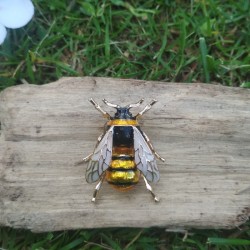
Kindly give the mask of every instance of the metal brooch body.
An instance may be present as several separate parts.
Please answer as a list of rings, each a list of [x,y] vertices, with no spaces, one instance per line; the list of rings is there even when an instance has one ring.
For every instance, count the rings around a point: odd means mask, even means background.
[[[130,109],[137,107],[143,102],[143,99],[136,103],[121,107],[119,105],[113,104],[104,99],[103,101],[107,106],[115,108],[116,112],[113,117],[105,111],[91,98],[90,101],[98,111],[100,111],[104,117],[108,119],[107,123],[105,125],[104,133],[98,137],[97,143],[93,152],[82,160],[88,162],[86,173],[86,181],[89,183],[99,181],[95,188],[92,201],[95,202],[97,194],[100,189],[103,182],[105,180],[114,187],[119,190],[128,190],[135,186],[139,181],[141,175],[145,182],[147,190],[149,191],[156,202],[159,201],[148,182],[158,182],[159,178],[159,170],[158,170],[155,157],[164,162],[165,161],[154,149],[148,137],[141,129],[137,119],[150,109],[156,102],[156,100],[152,100],[143,110],[134,116],[130,113]]]

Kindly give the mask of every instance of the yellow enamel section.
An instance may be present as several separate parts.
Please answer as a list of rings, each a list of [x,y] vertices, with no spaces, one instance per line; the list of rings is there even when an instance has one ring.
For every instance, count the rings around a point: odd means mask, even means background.
[[[137,120],[133,120],[119,119],[113,119],[115,120],[111,120],[107,122],[107,125],[112,126],[116,126],[114,125],[121,126],[131,126],[129,125],[137,126],[138,124]]]
[[[139,170],[132,170],[130,171],[107,171],[106,173],[106,177],[107,181],[113,182],[115,185],[115,182],[120,183],[131,183],[129,182],[137,183],[139,180],[140,174]]]
[[[113,169],[121,168],[126,169],[133,169],[135,168],[135,164],[133,160],[121,160],[117,159],[119,160],[112,160],[110,168],[111,167]]]

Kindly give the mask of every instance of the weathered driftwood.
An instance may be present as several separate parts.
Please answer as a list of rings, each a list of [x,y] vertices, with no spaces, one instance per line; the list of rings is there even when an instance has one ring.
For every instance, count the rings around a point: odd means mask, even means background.
[[[18,228],[28,228],[34,231],[41,231],[101,227],[143,227],[158,226],[170,228],[184,227],[207,228],[231,228],[246,222],[250,213],[250,90],[202,84],[180,84],[86,77],[84,78],[66,78],[44,86],[22,85],[6,89],[0,96],[0,115],[1,127],[0,150],[0,225]],[[166,158],[166,162],[158,164],[162,178],[154,188],[161,200],[158,204],[154,203],[143,182],[130,192],[118,192],[106,183],[103,185],[96,204],[90,203],[95,184],[90,185],[85,182],[85,174],[86,164],[75,164],[92,151],[97,138],[102,131],[105,120],[101,115],[87,100],[92,97],[101,104],[101,99],[105,98],[115,103],[126,104],[145,98],[145,103],[156,97],[159,101],[141,120],[141,126],[148,135],[159,153]],[[112,114],[112,108],[101,105]]]

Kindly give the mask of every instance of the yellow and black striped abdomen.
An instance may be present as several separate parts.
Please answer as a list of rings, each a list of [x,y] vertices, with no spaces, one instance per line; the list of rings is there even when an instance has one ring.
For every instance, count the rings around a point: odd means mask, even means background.
[[[125,190],[129,189],[139,182],[140,172],[136,167],[134,160],[134,148],[130,147],[127,147],[121,146],[119,147],[115,147],[113,148],[112,159],[110,166],[107,171],[106,174],[106,180],[116,188],[123,190]]]

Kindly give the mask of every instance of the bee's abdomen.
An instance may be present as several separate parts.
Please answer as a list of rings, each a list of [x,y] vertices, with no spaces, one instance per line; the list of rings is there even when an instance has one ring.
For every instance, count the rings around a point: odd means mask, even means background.
[[[139,170],[136,167],[136,165],[134,161],[134,150],[130,148],[123,147],[113,148],[113,154],[111,163],[106,173],[106,177],[107,181],[115,187],[124,190],[128,189],[137,184],[139,180],[140,174]]]

